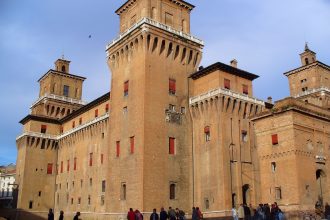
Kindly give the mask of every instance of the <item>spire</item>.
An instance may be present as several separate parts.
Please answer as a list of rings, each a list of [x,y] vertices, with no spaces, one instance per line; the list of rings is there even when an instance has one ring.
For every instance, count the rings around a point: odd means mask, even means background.
[[[306,51],[310,50],[308,46],[308,42],[305,42],[305,51]]]
[[[316,61],[317,61],[316,57],[316,53],[309,49],[308,42],[305,42],[305,47],[304,52],[300,54],[302,66],[308,65],[315,62]]]

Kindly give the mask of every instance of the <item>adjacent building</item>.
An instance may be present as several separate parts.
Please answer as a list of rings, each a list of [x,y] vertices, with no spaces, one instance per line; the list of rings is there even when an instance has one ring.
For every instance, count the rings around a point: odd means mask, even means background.
[[[307,47],[301,55],[302,66],[284,74],[289,78],[290,97],[273,103],[255,98],[253,94],[253,81],[259,76],[240,69],[235,59],[229,65],[219,62],[204,68],[199,66],[202,56],[204,42],[190,34],[190,15],[194,6],[182,0],[128,0],[116,12],[120,18],[120,36],[106,46],[107,62],[112,74],[110,92],[89,103],[82,102],[82,91],[85,78],[69,71],[70,61],[63,58],[55,61],[55,68],[50,70],[39,79],[40,90],[38,100],[32,104],[30,114],[21,120],[24,132],[16,138],[18,151],[17,164],[18,207],[35,215],[45,217],[49,208],[53,208],[57,216],[62,209],[67,217],[72,217],[76,211],[80,211],[85,219],[125,219],[127,210],[131,207],[147,214],[154,208],[176,206],[189,214],[192,206],[199,206],[207,217],[225,218],[231,215],[231,208],[241,203],[253,204],[277,202],[282,209],[294,214],[298,210],[312,210],[316,201],[324,202],[330,200],[327,161],[330,142],[329,111],[329,66],[316,60],[316,54]]]
[[[7,166],[1,166],[0,171],[0,207],[15,207],[14,201],[15,181],[16,171],[15,166],[14,164],[10,164]]]

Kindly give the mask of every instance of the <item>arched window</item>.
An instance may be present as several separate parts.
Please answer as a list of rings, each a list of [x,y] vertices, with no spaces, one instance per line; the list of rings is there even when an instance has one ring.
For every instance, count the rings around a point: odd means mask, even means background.
[[[309,63],[309,59],[307,58],[305,58],[305,64],[308,65]]]
[[[176,192],[176,184],[175,183],[171,183],[170,186],[170,199],[173,200],[176,198],[176,194],[175,196]]]
[[[66,72],[66,69],[64,65],[62,67],[62,72]]]
[[[121,186],[121,200],[126,200],[126,183],[122,183]]]

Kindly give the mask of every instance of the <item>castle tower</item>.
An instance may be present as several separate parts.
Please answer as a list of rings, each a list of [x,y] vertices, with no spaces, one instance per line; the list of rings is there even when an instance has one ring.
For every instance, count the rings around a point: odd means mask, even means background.
[[[107,47],[108,64],[112,72],[111,91],[111,109],[109,154],[110,170],[108,178],[110,193],[107,197],[108,211],[113,212],[126,212],[128,208],[134,207],[144,211],[150,211],[155,207],[167,206],[180,207],[185,210],[189,210],[192,204],[191,133],[189,113],[187,115],[188,103],[188,76],[196,70],[201,58],[203,45],[202,41],[190,35],[190,13],[194,6],[184,1],[178,0],[129,0],[115,12],[120,16],[120,37],[110,43]]]
[[[330,107],[330,79],[329,81],[330,66],[327,65],[321,62],[316,59],[316,53],[309,49],[308,45],[306,43],[304,52],[300,54],[302,66],[293,70],[284,73],[288,78],[289,82],[290,92],[290,96],[297,98],[309,103],[323,107],[328,108]]]
[[[58,149],[58,137],[62,132],[62,128],[60,119],[71,113],[73,111],[83,106],[83,102],[81,99],[82,85],[85,78],[80,76],[74,75],[69,73],[69,60],[60,59],[55,62],[55,70],[50,70],[39,79],[40,89],[38,100],[32,104],[30,114],[23,118],[20,122],[23,126],[23,133],[16,138],[16,142],[18,151],[17,160],[17,174],[16,182],[18,185],[18,208],[30,211],[35,211],[40,213],[45,212],[54,207],[55,184]]]

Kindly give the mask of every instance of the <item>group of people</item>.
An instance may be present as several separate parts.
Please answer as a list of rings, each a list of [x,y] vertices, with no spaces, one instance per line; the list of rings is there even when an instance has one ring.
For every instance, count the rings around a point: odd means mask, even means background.
[[[158,209],[154,208],[152,213],[150,216],[150,220],[186,220],[185,213],[183,210],[177,209],[179,208],[174,209],[170,206],[167,212],[163,207],[162,207],[159,214],[158,215],[157,210]],[[141,214],[139,210],[132,211],[134,209],[130,208],[127,214],[127,220],[143,220],[143,217],[142,212]],[[203,216],[199,208],[200,207],[193,207],[192,210],[192,220],[200,220],[204,217]]]
[[[52,209],[49,209],[48,218],[48,220],[54,220],[54,214]],[[59,220],[64,220],[64,212],[62,210],[60,211]],[[74,220],[81,220],[79,219],[80,213],[80,212],[77,212],[73,219]]]
[[[276,202],[274,202],[270,207],[269,204],[259,204],[257,208],[253,208],[251,204],[248,206],[245,204],[240,204],[240,205],[237,210],[235,207],[232,210],[232,215],[234,220],[284,220],[284,214],[278,206]]]

